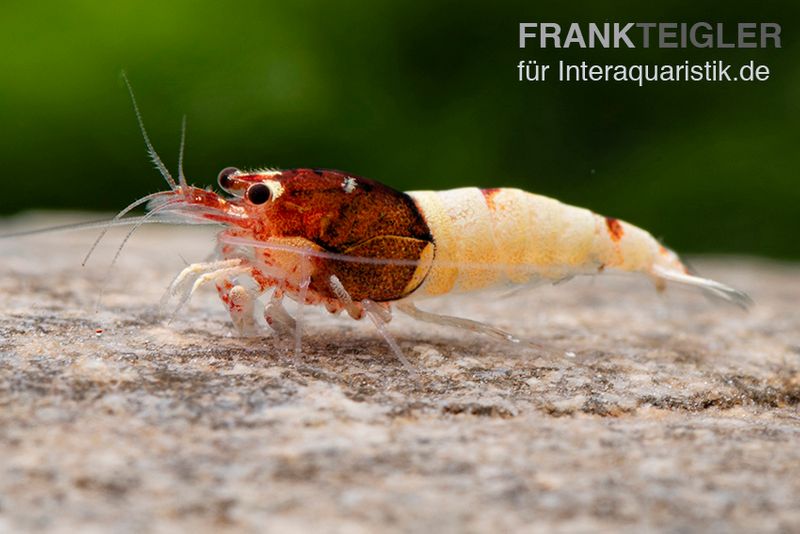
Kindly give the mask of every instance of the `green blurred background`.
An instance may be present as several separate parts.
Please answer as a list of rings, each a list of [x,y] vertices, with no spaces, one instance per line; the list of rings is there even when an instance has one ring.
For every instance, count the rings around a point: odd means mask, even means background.
[[[166,186],[148,161],[119,72],[128,71],[152,139],[168,165],[175,169],[181,116],[188,114],[187,174],[196,185],[212,185],[222,167],[329,167],[377,179],[400,189],[517,186],[638,223],[679,251],[744,253],[798,259],[800,188],[800,56],[796,31],[800,13],[799,2],[734,4],[704,7],[695,2],[671,0],[649,8],[638,2],[574,2],[568,6],[541,2],[388,2],[362,0],[344,3],[303,1],[297,2],[124,1],[4,2],[0,19],[0,153],[3,175],[0,214],[43,208],[115,211],[141,196]],[[592,22],[778,22],[783,26],[781,50],[542,50],[517,48],[518,22]],[[753,59],[771,67],[771,79],[763,83],[661,83],[644,86],[609,83],[518,83],[516,63],[523,58],[554,64],[559,60],[616,63],[676,63],[720,58],[737,64]]]

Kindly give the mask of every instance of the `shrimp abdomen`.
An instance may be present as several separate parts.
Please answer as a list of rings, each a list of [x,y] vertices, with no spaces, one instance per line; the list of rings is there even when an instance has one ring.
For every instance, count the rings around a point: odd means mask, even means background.
[[[470,291],[502,284],[528,284],[542,279],[555,281],[575,275],[601,271],[607,267],[630,271],[647,271],[652,265],[659,249],[657,241],[647,232],[627,223],[598,215],[586,209],[568,205],[547,197],[512,188],[492,189],[464,188],[440,192],[426,191],[410,193],[430,228],[436,250],[432,267],[419,291],[429,297],[453,291]]]

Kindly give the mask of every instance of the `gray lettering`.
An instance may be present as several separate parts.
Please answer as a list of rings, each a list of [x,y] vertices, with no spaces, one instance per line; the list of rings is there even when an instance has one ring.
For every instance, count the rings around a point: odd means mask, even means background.
[[[563,45],[564,48],[569,48],[573,43],[577,43],[580,48],[586,48],[586,44],[581,31],[579,23],[572,23],[568,31],[565,39]]]
[[[690,31],[690,40],[693,46],[697,48],[708,48],[712,47],[713,43],[712,26],[708,23],[704,22],[700,22],[693,25]],[[703,33],[699,32],[700,28],[704,30]]]
[[[642,44],[643,48],[649,48],[650,29],[657,25],[654,23],[640,23],[635,25],[643,30],[642,36],[643,38],[643,42]]]
[[[677,23],[664,23],[659,25],[659,48],[677,48],[677,43],[667,41],[668,38],[675,38],[677,34],[675,30],[677,27]]]
[[[761,30],[761,48],[767,48],[767,40],[772,38],[774,48],[781,48],[781,40],[780,38],[781,28],[780,24],[774,23],[763,23]]]
[[[528,32],[528,29],[534,29],[539,25],[536,23],[519,23],[519,48],[526,48],[526,41],[528,38],[532,38],[536,37],[535,32]]]
[[[609,48],[610,44],[610,27],[609,23],[603,23],[603,28],[602,33],[596,23],[590,23],[589,44],[589,48],[595,48],[595,42],[598,40],[603,48]]]
[[[547,38],[552,39],[555,48],[561,48],[561,41],[560,37],[561,29],[560,25],[556,23],[541,23],[541,41],[540,48],[546,48]]]
[[[717,23],[717,48],[734,48],[734,43],[730,42],[729,44],[724,41],[724,23]]]
[[[620,48],[620,41],[625,41],[626,46],[629,48],[635,48],[635,45],[627,35],[627,33],[633,26],[634,28],[634,23],[629,23],[625,25],[621,30],[618,23],[614,23],[614,48]]]
[[[757,26],[755,23],[740,23],[738,26],[738,48],[756,48],[757,44],[755,40],[756,33],[755,30]]]

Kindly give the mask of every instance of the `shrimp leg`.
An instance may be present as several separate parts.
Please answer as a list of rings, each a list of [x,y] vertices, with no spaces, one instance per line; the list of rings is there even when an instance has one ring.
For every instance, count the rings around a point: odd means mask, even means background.
[[[215,279],[215,284],[220,298],[227,306],[232,321],[239,334],[245,337],[254,337],[260,332],[254,317],[254,303],[258,295],[255,291],[248,289],[241,285],[235,285],[228,277],[229,273],[223,272],[221,273],[210,273],[202,276],[195,283],[196,287],[205,282],[204,278]]]
[[[237,267],[242,264],[242,260],[238,259],[229,259],[231,260],[212,261],[192,264],[183,269],[173,280],[166,291],[161,300],[161,306],[166,305],[169,300],[176,295],[181,295],[181,300],[185,298],[186,293],[190,291],[196,279],[200,276],[210,272],[228,268]]]
[[[494,339],[507,342],[518,343],[521,341],[511,334],[503,330],[481,322],[468,319],[445,315],[442,315],[424,311],[419,309],[410,301],[396,303],[397,309],[409,316],[420,321],[446,326],[459,328],[486,335]]]
[[[391,319],[391,312],[370,299],[365,299],[360,302],[361,307],[366,313],[375,326],[378,332],[389,346],[393,353],[408,371],[412,375],[417,375],[417,370],[413,365],[405,356],[397,343],[391,334],[387,330],[386,326]],[[361,316],[360,311],[343,285],[336,275],[331,275],[329,282],[331,289],[351,316]]]
[[[252,336],[258,334],[258,327],[254,317],[254,302],[258,295],[258,292],[233,283],[232,279],[238,275],[250,273],[250,269],[241,258],[222,261],[194,264],[189,266],[182,271],[169,287],[161,302],[166,302],[171,296],[180,295],[179,301],[172,315],[174,317],[177,313],[189,300],[196,290],[207,283],[214,282],[220,298],[226,305],[234,325],[241,335]]]
[[[283,294],[280,289],[276,289],[273,293],[268,304],[264,308],[264,317],[268,325],[279,335],[287,335],[293,332],[296,328],[296,322],[283,305]]]

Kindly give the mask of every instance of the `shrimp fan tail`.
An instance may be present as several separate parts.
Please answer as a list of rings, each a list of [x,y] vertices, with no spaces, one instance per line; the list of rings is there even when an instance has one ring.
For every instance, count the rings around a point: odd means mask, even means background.
[[[734,305],[745,310],[749,309],[753,305],[753,301],[750,296],[741,291],[716,281],[681,272],[660,266],[653,267],[653,274],[659,279],[675,282],[686,286],[698,288],[708,295],[716,300],[720,300]]]

